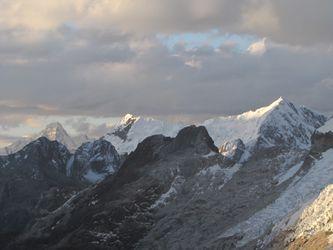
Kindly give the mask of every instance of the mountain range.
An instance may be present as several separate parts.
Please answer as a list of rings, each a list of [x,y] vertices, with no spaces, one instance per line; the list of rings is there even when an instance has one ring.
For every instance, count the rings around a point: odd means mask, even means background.
[[[24,137],[1,149],[0,148],[0,153],[4,155],[14,153],[19,151],[25,146],[31,142],[41,137],[45,137],[52,141],[57,141],[64,145],[71,151],[73,151],[81,145],[81,144],[90,140],[88,136],[84,135],[70,136],[67,132],[59,122],[55,122],[47,125],[45,129],[34,135]]]
[[[0,157],[0,243],[4,249],[308,249],[325,249],[332,246],[333,222],[332,200],[333,168],[333,121],[319,113],[280,98],[268,106],[238,115],[213,118],[196,125],[172,123],[151,118],[127,115],[102,138],[86,142],[71,151],[63,144],[71,145],[67,137],[54,135],[54,130],[48,132],[49,138],[41,137],[31,142],[15,153]]]

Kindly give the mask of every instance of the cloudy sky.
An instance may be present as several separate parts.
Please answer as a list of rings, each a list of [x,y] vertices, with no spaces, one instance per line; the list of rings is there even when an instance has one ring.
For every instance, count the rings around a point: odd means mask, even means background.
[[[94,133],[98,130],[104,130],[120,116],[126,113],[170,117],[198,117],[238,113],[267,104],[280,96],[324,112],[331,112],[333,108],[333,0],[291,0],[139,0],[0,0],[0,144],[8,143],[17,137],[37,131],[50,121],[59,120],[72,132]]]

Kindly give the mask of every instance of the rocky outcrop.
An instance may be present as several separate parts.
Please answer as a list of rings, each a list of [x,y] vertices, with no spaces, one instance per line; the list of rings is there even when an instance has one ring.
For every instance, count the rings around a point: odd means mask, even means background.
[[[24,236],[19,243],[12,245],[18,248],[29,245],[35,249],[42,249],[54,247],[59,248],[84,249],[130,249],[135,247],[147,234],[161,218],[155,217],[155,212],[162,207],[172,203],[176,193],[181,191],[183,183],[187,181],[192,182],[197,178],[207,178],[203,172],[208,171],[210,166],[215,165],[219,168],[217,175],[222,178],[218,181],[223,181],[223,168],[217,165],[223,163],[224,158],[220,155],[204,127],[196,127],[192,126],[181,130],[175,139],[157,135],[149,137],[139,144],[136,150],[130,154],[118,172],[114,175],[107,178],[88,191],[79,195],[57,210],[56,215],[50,215],[36,222]]]
[[[66,147],[55,141],[50,142],[47,138],[43,137],[25,146],[21,151],[11,155],[0,157],[0,245],[4,246],[10,239],[22,232],[24,228],[36,218],[47,214],[61,205],[76,191],[84,187],[79,183],[75,182],[66,176],[66,162],[69,158],[70,154]]]
[[[91,183],[94,183],[103,179],[107,175],[115,173],[119,168],[121,160],[120,157],[114,147],[111,143],[103,139],[101,139],[94,141],[85,143],[78,148],[75,152],[70,161],[67,165],[68,171],[68,175],[76,179],[83,181],[87,181]]]
[[[219,149],[219,152],[230,160],[235,163],[241,160],[241,158],[243,155],[246,149],[245,145],[241,139],[237,139],[237,140],[229,142],[224,143]]]

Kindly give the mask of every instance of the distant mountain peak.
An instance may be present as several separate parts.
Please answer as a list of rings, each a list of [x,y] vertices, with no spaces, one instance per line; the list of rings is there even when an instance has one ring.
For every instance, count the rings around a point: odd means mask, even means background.
[[[140,117],[132,115],[134,114],[129,114],[129,113],[125,115],[121,118],[120,123],[122,125],[127,125],[133,122],[134,122],[140,118]]]
[[[70,151],[74,151],[77,148],[83,143],[89,141],[88,137],[84,135],[80,135],[73,137],[70,136],[60,122],[52,122],[47,125],[43,130],[36,134],[30,136],[26,136],[19,140],[14,142],[10,145],[4,149],[2,149],[3,154],[9,154],[17,152],[25,146],[31,142],[39,138],[44,137],[51,141],[57,141],[67,147]]]
[[[64,129],[61,123],[59,122],[51,122],[53,123],[48,123],[50,124],[46,125],[46,128],[59,128]]]
[[[245,119],[245,120],[249,119],[258,118],[263,116],[275,110],[279,107],[286,106],[284,105],[293,106],[293,104],[286,99],[282,97],[279,97],[279,98],[270,104],[266,106],[259,108],[255,110],[251,110],[243,113],[239,115],[235,115],[240,119]]]
[[[54,122],[47,125],[46,128],[39,133],[40,136],[44,136],[51,140],[59,140],[57,139],[68,137],[69,139],[69,136],[67,132],[62,125],[58,122]],[[72,140],[71,138],[70,140]]]
[[[220,147],[220,146],[229,141],[234,141],[241,138],[245,145],[253,145],[257,143],[259,138],[261,138],[260,146],[265,145],[269,147],[275,145],[281,145],[287,141],[294,146],[306,147],[310,145],[310,138],[315,129],[323,125],[326,121],[326,117],[307,108],[295,105],[291,102],[284,98],[280,97],[269,105],[255,110],[246,112],[239,115],[227,116],[228,117],[223,116],[207,120],[203,123],[214,140],[216,145]]]

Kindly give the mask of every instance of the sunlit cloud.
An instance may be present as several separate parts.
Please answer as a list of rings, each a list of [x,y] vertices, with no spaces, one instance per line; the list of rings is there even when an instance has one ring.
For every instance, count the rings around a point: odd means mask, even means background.
[[[72,121],[67,124],[72,133],[82,130],[89,134],[98,135],[108,130],[111,121],[125,113],[169,117],[192,116],[203,117],[208,115],[232,114],[263,105],[279,96],[285,96],[295,101],[327,112],[333,106],[332,97],[333,35],[331,31],[333,2],[328,0],[318,1],[306,0],[282,1],[262,0],[193,0],[135,0],[47,0],[1,0],[0,8],[0,125],[6,136],[31,134],[51,121]]]

